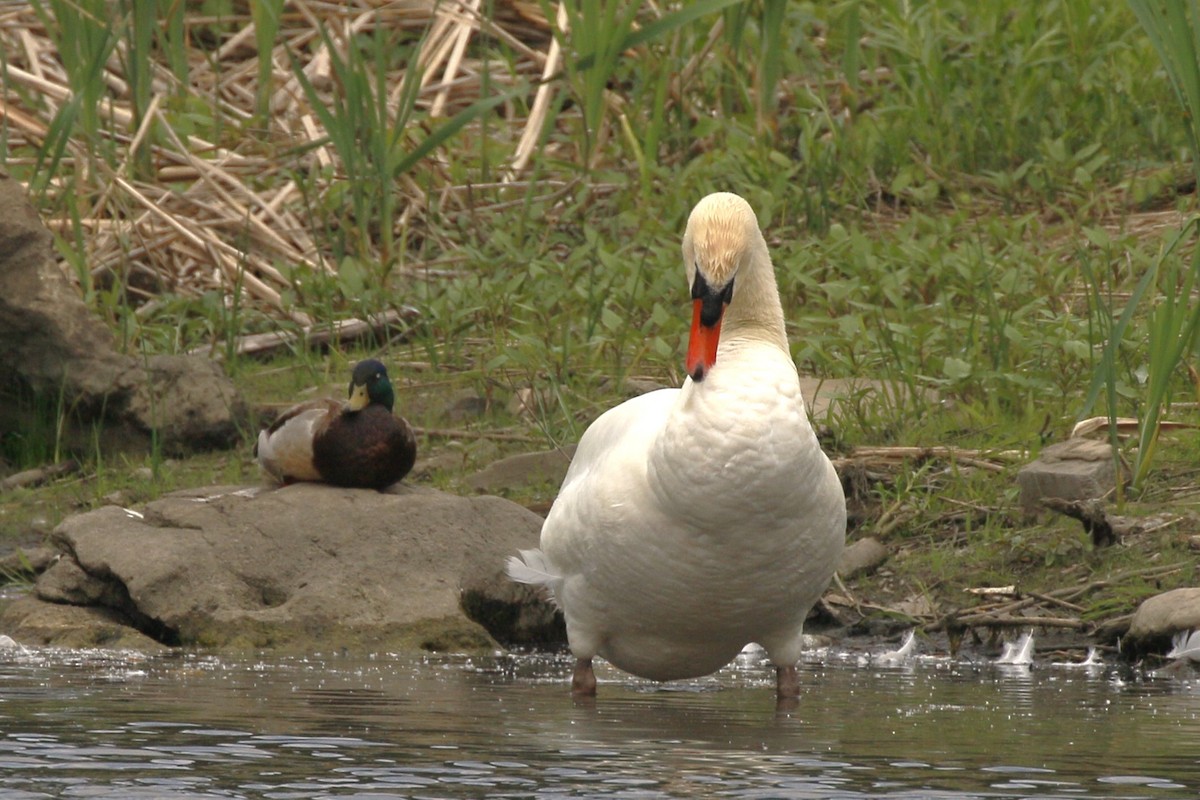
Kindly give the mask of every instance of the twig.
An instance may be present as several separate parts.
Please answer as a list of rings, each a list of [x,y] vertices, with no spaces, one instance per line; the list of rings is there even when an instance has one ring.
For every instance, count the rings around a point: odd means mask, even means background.
[[[344,342],[354,340],[369,334],[381,335],[403,322],[419,317],[419,311],[407,306],[400,310],[391,310],[367,320],[351,319],[338,321],[327,327],[312,325],[306,326],[299,332],[279,331],[246,335],[238,338],[233,351],[240,355],[260,355],[290,346],[302,340],[310,344],[325,344],[331,341]],[[189,354],[220,358],[224,350],[216,345],[206,345],[192,349]]]
[[[1021,627],[1025,626],[1069,628],[1082,630],[1090,627],[1090,623],[1085,622],[1081,619],[1060,617],[1033,617],[990,614],[977,614],[953,617],[953,621],[958,624],[970,627]],[[936,626],[929,630],[937,630]]]

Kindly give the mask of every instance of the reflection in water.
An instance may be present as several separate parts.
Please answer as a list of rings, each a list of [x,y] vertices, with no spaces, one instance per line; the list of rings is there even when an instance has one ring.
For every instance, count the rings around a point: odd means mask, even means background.
[[[834,655],[805,665],[800,707],[792,713],[776,713],[769,671],[758,665],[736,665],[711,678],[659,686],[601,669],[601,695],[594,707],[573,705],[567,691],[568,661],[526,657],[321,657],[259,661],[198,656],[144,657],[119,654],[7,650],[0,653],[0,798],[255,798],[682,797],[791,798],[1195,797],[1200,790],[1200,710],[1197,683],[1119,677],[1114,669],[1005,666],[926,658],[902,667],[881,667]]]

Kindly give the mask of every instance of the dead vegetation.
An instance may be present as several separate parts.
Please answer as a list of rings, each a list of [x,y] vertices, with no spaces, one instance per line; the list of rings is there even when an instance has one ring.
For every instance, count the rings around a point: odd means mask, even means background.
[[[9,160],[10,167],[53,169],[52,180],[37,189],[46,193],[39,205],[60,213],[47,221],[66,237],[77,233],[89,279],[100,285],[121,282],[133,303],[143,305],[165,291],[192,297],[214,289],[302,326],[312,325],[311,315],[287,302],[285,292],[306,274],[336,274],[339,260],[326,241],[310,234],[313,205],[327,201],[339,182],[352,180],[301,77],[330,104],[342,90],[334,64],[347,61],[360,33],[385,26],[396,40],[421,40],[418,63],[397,65],[388,76],[386,119],[403,121],[407,70],[419,73],[403,145],[415,147],[438,125],[490,92],[525,87],[529,96],[496,107],[504,130],[520,137],[503,182],[524,188],[523,173],[535,147],[552,86],[539,80],[561,68],[560,57],[538,3],[497,2],[495,16],[484,18],[479,0],[327,3],[301,0],[288,3],[270,53],[258,53],[249,7],[233,17],[184,16],[186,86],[165,60],[151,60],[149,102],[141,107],[130,65],[145,54],[129,53],[131,37],[119,37],[102,68],[103,95],[95,110],[100,122],[95,138],[66,136],[56,165],[34,154],[56,144],[62,117],[79,97],[78,78],[65,67],[57,41],[32,4],[11,4],[0,10],[0,45],[6,53],[0,115],[9,153],[26,154]],[[397,175],[397,217],[379,221],[399,235],[417,222],[431,202],[457,208],[495,194],[502,186],[467,186],[452,179],[435,149],[423,163],[420,184],[409,175]],[[503,41],[515,56],[504,64],[482,64],[483,48],[471,47],[481,36]],[[256,105],[263,77],[271,86],[265,116]],[[78,216],[68,214],[67,193],[80,202]],[[183,125],[190,114],[200,119],[195,125]],[[543,191],[562,189],[549,181]]]

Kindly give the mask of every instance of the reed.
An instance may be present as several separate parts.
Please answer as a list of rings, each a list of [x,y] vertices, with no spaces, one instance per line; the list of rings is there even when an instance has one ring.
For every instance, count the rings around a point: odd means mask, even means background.
[[[894,408],[860,416],[860,437],[933,436],[938,424],[906,433],[905,419],[933,417],[934,395],[954,402],[980,437],[1025,443],[1066,431],[1089,399],[1121,410],[1153,404],[1139,396],[1138,367],[1175,255],[1143,286],[1124,262],[1149,269],[1181,223],[1179,152],[1192,145],[1170,85],[1155,74],[1158,55],[1128,8],[1068,0],[1051,4],[855,2],[820,5],[712,0],[684,4],[467,2],[304,4],[220,2],[204,17],[175,2],[117,4],[101,19],[90,4],[43,1],[0,11],[1,149],[7,168],[30,185],[82,290],[131,353],[206,350],[236,361],[238,336],[281,329],[299,331],[410,304],[421,312],[400,348],[442,370],[461,370],[489,386],[552,381],[571,426],[594,409],[601,378],[633,374],[674,382],[683,325],[677,302],[678,236],[690,204],[709,190],[730,189],[748,196],[772,242],[796,360],[807,374],[874,377],[904,388]],[[1181,302],[1156,323],[1156,346],[1180,320]],[[1098,358],[1117,371],[1093,393]],[[1104,232],[1112,246],[1092,243],[1088,232]],[[317,370],[322,354],[296,351]],[[1131,293],[1140,300],[1120,325]],[[1095,335],[1117,337],[1106,352]]]

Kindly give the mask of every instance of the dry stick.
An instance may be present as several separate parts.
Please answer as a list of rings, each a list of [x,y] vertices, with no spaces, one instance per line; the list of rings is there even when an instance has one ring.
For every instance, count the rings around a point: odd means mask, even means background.
[[[424,89],[434,73],[447,58],[453,45],[453,39],[450,32],[455,23],[454,17],[449,11],[439,8],[436,19],[418,58],[418,67],[421,71],[418,89]],[[389,100],[395,103],[403,89],[403,81],[393,91]]]
[[[1138,570],[1130,570],[1105,579],[1086,581],[1075,586],[1053,591],[1048,594],[1065,600],[1072,600],[1090,592],[1110,586],[1132,578],[1143,578],[1147,579],[1161,577],[1184,568],[1194,566],[1189,562],[1179,562],[1174,564],[1157,566]]]
[[[140,257],[149,255],[167,247],[178,237],[175,233],[162,233],[148,239],[140,234],[139,239],[142,243],[128,250],[124,250],[116,246],[116,241],[110,235],[104,240],[112,244],[111,255],[104,255],[97,246],[89,256],[96,263],[90,270],[90,274],[94,277],[98,277],[108,272],[115,272],[118,265],[128,263]],[[118,221],[113,219],[111,227],[115,228]]]
[[[303,114],[300,119],[301,125],[305,132],[311,140],[316,141],[322,138],[320,131],[315,120],[311,114]],[[316,156],[318,164],[322,169],[331,167],[333,163],[333,159],[328,150],[328,145],[321,145],[315,149]]]
[[[1076,612],[1083,612],[1088,610],[1084,607],[1050,595],[1031,591],[1027,591],[1024,593],[1047,604],[1060,606]]]
[[[328,86],[331,78],[331,57],[327,46],[326,39],[322,37],[318,46],[309,61],[302,69],[309,82],[318,87]],[[299,79],[294,74],[271,96],[271,110],[282,110],[292,104],[295,98],[303,96]],[[293,0],[293,6],[309,23],[313,31],[323,30],[336,31],[337,24],[327,24],[318,17],[304,0]],[[360,21],[354,21],[346,40],[359,30]],[[367,15],[363,15],[359,20],[365,20]]]
[[[972,609],[972,613],[961,616],[944,618],[930,627],[930,632],[940,630],[950,623],[966,626],[977,625],[992,625],[1001,626],[1021,624],[1037,626],[1086,628],[1093,624],[1077,620],[1068,623],[1058,618],[1020,617],[1011,616],[1012,612],[1034,604],[1035,599],[1064,606],[1076,610],[1085,610],[1069,602],[1069,600],[1095,590],[1136,577],[1159,577],[1191,565],[1182,562],[1174,564],[1157,566],[1138,570],[1131,570],[1103,580],[1088,581],[1076,586],[1053,591],[1046,594],[1025,593],[1030,596],[1021,601],[996,608],[980,607],[988,610]]]
[[[120,176],[125,176],[132,155],[146,134],[162,100],[162,94],[154,93],[149,106],[129,146],[125,151],[126,156],[118,166],[115,175]],[[92,207],[91,215],[98,218],[103,215],[116,182],[108,182]],[[107,231],[102,233],[100,238],[93,245],[93,250],[97,250],[104,237],[116,235],[112,232]],[[99,274],[93,271],[93,275]]]
[[[452,36],[454,44],[447,62],[443,77],[444,88],[438,93],[429,112],[431,117],[440,117],[445,107],[449,95],[450,89],[460,67],[466,47],[475,28],[474,19],[476,15],[480,0],[469,0],[469,4],[465,4],[460,1],[458,5],[467,13],[459,16],[458,27]]]
[[[35,75],[40,78],[45,78],[41,66],[41,61],[39,53],[40,49],[36,40],[27,28],[22,27],[20,31],[20,36],[22,47],[25,51],[27,60]]]
[[[273,229],[226,190],[222,182],[226,182],[248,198],[255,207],[266,212],[278,224],[278,219],[271,208],[264,203],[262,198],[228,173],[217,166],[196,157],[187,152],[165,119],[161,120],[170,138],[186,155],[190,164],[199,172],[201,181],[208,185],[223,200],[237,212],[237,217],[250,220],[253,228],[278,250],[281,255],[290,260],[298,261],[314,271],[321,271],[321,267],[309,261],[290,243],[285,240]],[[275,280],[285,285],[288,281],[274,267],[268,265],[265,272]]]
[[[492,20],[475,11],[475,22],[481,32],[502,41],[538,65],[544,64],[547,56],[531,47]],[[539,19],[540,23],[549,28],[548,21]]]
[[[320,255],[319,249],[307,230],[295,217],[291,210],[285,207],[285,202],[299,191],[297,184],[290,180],[283,184],[269,201],[265,202],[264,206],[281,229],[289,231],[300,253],[311,253],[315,254],[322,269],[329,273],[334,271],[328,266]]]
[[[253,48],[254,44],[253,40],[255,29],[255,24],[251,21],[221,45],[215,52],[215,61],[219,63],[224,61],[237,49],[241,47],[245,44],[248,48]]]
[[[894,460],[942,458],[964,458],[980,460],[1015,460],[1024,459],[1027,455],[1022,451],[1009,450],[1001,451],[994,451],[958,448],[950,446],[896,446],[892,447],[869,447],[853,448],[850,458],[867,457]]]
[[[256,355],[283,348],[302,340],[309,344],[323,344],[330,341],[342,342],[356,339],[370,332],[380,335],[404,320],[417,317],[420,313],[415,309],[406,306],[403,310],[389,310],[366,320],[352,319],[340,320],[327,327],[310,325],[299,332],[278,331],[240,336],[236,341],[234,352],[243,355]],[[206,345],[190,349],[189,354],[213,357],[222,355],[222,350],[212,345]]]
[[[115,180],[131,196],[140,203],[153,215],[158,217],[203,251],[210,253],[216,265],[227,273],[232,285],[237,285],[239,276],[251,291],[302,325],[310,324],[311,320],[301,312],[290,311],[284,307],[280,295],[251,273],[243,270],[238,274],[237,256],[242,255],[232,247],[218,240],[200,235],[152,202],[122,177],[116,175]]]
[[[34,137],[40,141],[44,140],[49,129],[38,120],[27,115],[18,109],[8,105],[4,98],[0,97],[0,119],[6,120],[15,127]]]
[[[1076,618],[1052,617],[1025,617],[989,614],[980,614],[956,617],[953,621],[957,624],[969,627],[973,626],[1008,627],[1054,627],[1080,629],[1088,628],[1091,624]],[[935,630],[939,629],[937,624],[929,630]]]
[[[71,101],[73,94],[70,89],[39,77],[11,64],[6,65],[7,74],[17,82],[41,92],[49,97],[61,101]],[[98,109],[101,115],[124,128],[129,128],[134,120],[132,112],[112,102],[101,103]],[[225,157],[241,161],[245,158],[236,153],[189,134],[186,138],[189,150],[208,150],[213,151]]]
[[[537,90],[526,125],[518,142],[511,167],[504,177],[503,182],[512,182],[524,171],[532,157],[547,117],[552,96],[553,88],[550,80],[559,69],[562,54],[558,36],[552,36],[541,78],[541,82]],[[558,4],[556,15],[556,24],[564,37],[567,33],[569,20],[567,13],[565,0]]]

